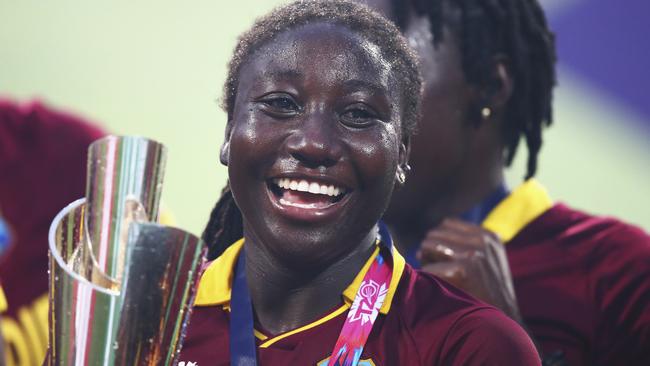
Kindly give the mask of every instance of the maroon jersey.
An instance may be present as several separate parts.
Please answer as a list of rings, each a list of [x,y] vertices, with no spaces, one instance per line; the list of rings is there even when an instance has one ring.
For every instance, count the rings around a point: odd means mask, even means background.
[[[562,351],[569,365],[650,365],[650,237],[640,229],[610,218],[595,217],[572,209],[562,204],[553,204],[542,187],[530,180],[517,189],[490,213],[483,225],[501,236],[505,242],[518,302],[525,323],[534,338],[540,345],[545,354]]]
[[[438,280],[434,276],[413,270],[397,252],[392,255],[393,279],[386,299],[363,351],[359,366],[411,365],[539,365],[540,361],[532,343],[524,331],[514,322],[497,310]],[[243,243],[240,241],[231,247],[219,258],[211,264],[202,276],[186,339],[181,354],[180,365],[229,365],[229,312],[230,288],[235,260]],[[341,305],[314,322],[289,332],[272,336],[256,325],[257,352],[259,365],[324,365],[333,349],[347,315],[348,310],[368,266],[378,251],[376,251],[354,281],[343,293]]]
[[[50,224],[56,214],[69,203],[84,196],[87,147],[92,141],[103,136],[103,132],[76,117],[52,110],[39,103],[20,105],[0,99],[0,214],[9,226],[11,236],[10,247],[3,255],[0,264],[0,278],[8,303],[8,309],[2,319],[2,328],[7,344],[6,352],[8,365],[41,365],[47,344],[48,292],[48,245],[47,236]]]

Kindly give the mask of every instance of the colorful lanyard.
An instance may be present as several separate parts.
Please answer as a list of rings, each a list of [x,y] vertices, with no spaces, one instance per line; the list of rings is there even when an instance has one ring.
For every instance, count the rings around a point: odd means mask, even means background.
[[[352,304],[327,366],[357,366],[367,339],[387,295],[392,275],[392,269],[379,252],[365,275]],[[252,305],[245,277],[245,255],[240,254],[237,262],[233,282],[231,300],[230,345],[231,365],[236,366],[257,366],[256,345],[254,335],[254,323]],[[390,248],[392,244],[390,237],[385,229],[380,228],[380,235],[385,245]]]
[[[378,254],[373,261],[360,286],[348,314],[327,366],[356,366],[360,359],[363,349],[388,292],[393,269],[383,260],[382,254]]]

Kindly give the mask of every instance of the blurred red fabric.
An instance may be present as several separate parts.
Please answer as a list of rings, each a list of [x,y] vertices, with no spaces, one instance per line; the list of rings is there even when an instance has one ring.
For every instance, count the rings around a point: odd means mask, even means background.
[[[46,297],[48,289],[48,233],[50,224],[57,213],[68,204],[85,195],[87,149],[90,143],[105,135],[104,131],[88,122],[71,114],[55,110],[39,102],[21,104],[5,99],[0,99],[0,214],[9,226],[11,241],[10,246],[0,260],[0,279],[8,300],[8,311],[3,316],[3,324],[8,344],[9,360],[21,365],[41,364],[47,341],[47,304]],[[42,305],[35,306],[38,299]],[[15,339],[22,336],[28,339]]]

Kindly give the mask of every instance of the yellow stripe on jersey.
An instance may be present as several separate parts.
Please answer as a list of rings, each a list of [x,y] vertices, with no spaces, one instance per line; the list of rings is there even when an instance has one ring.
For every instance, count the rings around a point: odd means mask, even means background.
[[[0,287],[0,313],[1,313],[7,310],[8,306],[8,304],[3,290],[1,286]]]
[[[254,329],[254,333],[255,337],[261,340],[262,341],[264,341],[268,339],[268,336],[267,336],[261,332],[256,329]]]
[[[195,306],[207,306],[222,305],[228,309],[230,301],[232,281],[237,258],[240,253],[244,243],[243,238],[233,244],[220,256],[210,264],[203,274],[200,280],[195,302]],[[385,300],[379,312],[386,315],[390,309],[393,298],[405,267],[405,261],[401,254],[394,248],[392,249],[393,265],[393,270],[389,289]],[[361,270],[350,285],[344,290],[343,295],[347,307],[351,306],[363,279],[371,264],[380,251],[378,246],[364,265]]]
[[[486,229],[498,235],[502,242],[506,243],[516,236],[521,230],[531,222],[553,206],[553,202],[544,187],[534,179],[529,179],[514,190],[491,211],[481,225]]]
[[[211,263],[201,276],[195,302],[195,306],[229,305],[231,294],[231,288],[236,260],[244,244],[244,239],[242,238],[230,246],[216,259]]]
[[[278,341],[290,336],[306,330],[311,329],[328,321],[336,317],[349,309],[350,306],[346,304],[347,305],[343,305],[336,310],[326,316],[306,325],[279,335],[273,337],[264,343],[260,345],[260,348],[267,348]]]

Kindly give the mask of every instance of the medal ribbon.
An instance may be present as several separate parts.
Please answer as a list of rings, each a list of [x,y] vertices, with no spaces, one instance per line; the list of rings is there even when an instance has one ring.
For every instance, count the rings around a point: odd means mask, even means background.
[[[359,288],[348,314],[327,366],[356,366],[360,359],[363,349],[388,292],[393,270],[384,260],[380,252],[374,260]]]
[[[246,280],[245,273],[245,256],[242,252],[238,257],[234,275],[231,295],[230,344],[230,357],[232,366],[257,366],[256,353],[256,345],[254,333],[254,322],[252,302]]]

